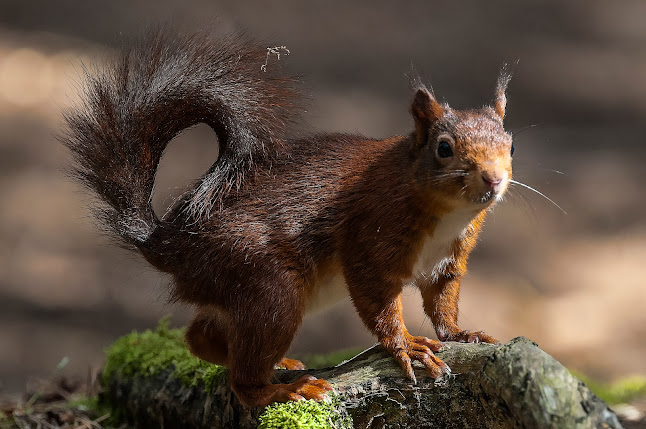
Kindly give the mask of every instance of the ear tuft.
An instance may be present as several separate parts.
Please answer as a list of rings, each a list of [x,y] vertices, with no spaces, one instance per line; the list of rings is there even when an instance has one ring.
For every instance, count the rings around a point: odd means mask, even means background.
[[[512,76],[512,73],[509,65],[506,62],[501,68],[500,74],[497,81],[495,97],[494,104],[494,109],[496,113],[497,113],[501,120],[504,119],[506,107],[507,100],[506,95],[506,90]]]
[[[438,119],[443,114],[444,109],[435,99],[431,92],[425,86],[419,86],[417,90],[411,106],[411,112],[413,115],[416,123],[419,121],[426,122],[426,127],[432,122]]]
[[[432,93],[424,86],[420,84],[418,84],[416,91],[411,107],[411,112],[415,122],[415,148],[421,148],[428,139],[429,128],[431,124],[440,118],[445,109],[437,103]]]

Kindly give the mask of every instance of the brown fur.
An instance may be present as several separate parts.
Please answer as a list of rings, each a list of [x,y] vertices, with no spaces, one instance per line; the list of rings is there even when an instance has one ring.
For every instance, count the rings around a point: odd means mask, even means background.
[[[142,65],[147,73],[136,74],[135,55],[117,67],[116,81],[96,78],[88,92],[90,114],[82,110],[70,116],[70,135],[64,142],[72,148],[80,165],[79,176],[106,202],[105,221],[123,242],[139,250],[151,264],[174,277],[173,295],[179,300],[196,306],[196,317],[185,333],[190,350],[202,359],[229,366],[229,383],[242,402],[252,405],[305,398],[322,399],[331,387],[324,381],[305,377],[290,385],[271,385],[270,380],[275,364],[298,366],[297,362],[283,360],[313,296],[326,286],[325,279],[342,278],[364,324],[397,359],[408,377],[414,379],[410,360],[419,360],[434,378],[450,369],[432,353],[440,348],[440,342],[408,334],[402,318],[401,291],[411,281],[421,289],[426,313],[430,316],[440,340],[496,342],[484,333],[463,331],[457,325],[459,287],[469,253],[474,246],[488,207],[503,193],[511,174],[511,138],[502,127],[507,79],[500,79],[493,107],[459,112],[437,102],[428,90],[418,87],[411,108],[416,130],[409,135],[375,140],[356,135],[326,134],[295,140],[284,138],[282,127],[296,105],[288,79],[278,77],[271,81],[253,68],[264,50],[251,46],[221,48],[216,42],[198,37],[179,39],[158,36],[142,44],[143,56],[167,67]],[[155,170],[165,144],[185,126],[204,121],[216,130],[224,149],[222,157],[162,220],[157,218],[148,205]],[[171,86],[175,92],[152,94],[141,74],[155,82],[192,76],[193,80]],[[416,273],[418,258],[426,251],[434,259],[428,275]],[[236,61],[222,64],[222,52],[211,55],[210,42]],[[162,111],[164,97],[171,98],[172,117]],[[439,144],[450,145],[452,156],[441,158]],[[136,101],[153,100],[147,110],[136,106]],[[246,110],[245,101],[253,103],[253,110]],[[165,51],[160,42],[173,44]],[[235,56],[235,49],[243,49],[243,55]]]

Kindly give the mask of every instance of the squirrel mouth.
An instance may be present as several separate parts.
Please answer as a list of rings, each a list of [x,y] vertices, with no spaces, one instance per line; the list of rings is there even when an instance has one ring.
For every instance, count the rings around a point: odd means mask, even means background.
[[[506,190],[506,184],[504,183],[498,186],[482,189],[481,187],[480,192],[474,193],[472,201],[477,204],[491,204],[498,201],[501,201],[504,194]]]
[[[481,204],[486,204],[491,202],[497,199],[498,195],[498,193],[492,190],[489,190],[477,197],[476,196],[475,202]]]

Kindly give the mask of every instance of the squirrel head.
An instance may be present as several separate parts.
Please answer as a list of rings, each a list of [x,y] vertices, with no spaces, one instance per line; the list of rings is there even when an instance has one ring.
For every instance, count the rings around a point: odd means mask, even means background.
[[[511,179],[513,147],[511,135],[504,130],[503,119],[505,115],[506,101],[505,91],[511,75],[504,68],[498,80],[493,107],[469,110],[455,110],[444,104],[439,104],[431,92],[422,85],[418,86],[411,107],[411,112],[416,122],[411,154],[415,159],[415,176],[422,186],[423,192],[427,192],[434,199],[440,198],[446,203],[454,207],[460,206],[481,209],[501,199]]]

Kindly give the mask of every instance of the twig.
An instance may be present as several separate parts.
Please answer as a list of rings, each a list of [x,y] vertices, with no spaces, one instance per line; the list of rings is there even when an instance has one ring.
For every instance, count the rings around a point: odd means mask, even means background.
[[[266,58],[265,62],[261,67],[261,71],[265,72],[267,71],[267,67],[270,55],[272,54],[276,55],[278,61],[280,58],[281,52],[284,52],[285,55],[289,55],[290,53],[289,49],[285,46],[276,46],[274,47],[268,47],[267,50]]]

